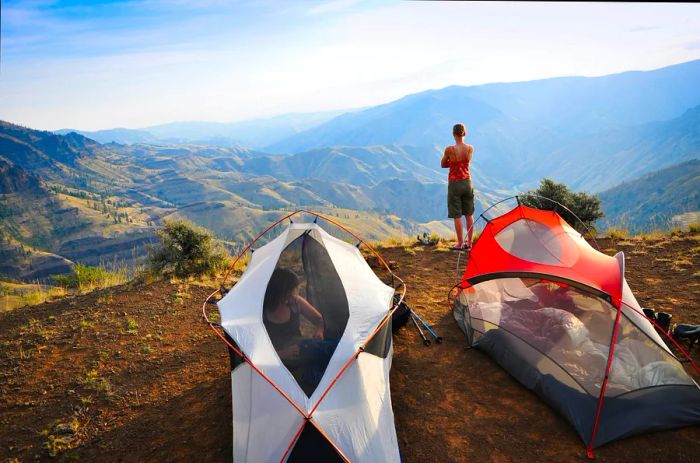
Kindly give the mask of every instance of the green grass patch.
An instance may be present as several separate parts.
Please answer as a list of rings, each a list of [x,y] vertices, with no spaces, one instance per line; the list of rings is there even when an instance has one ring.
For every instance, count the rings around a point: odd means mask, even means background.
[[[107,379],[99,375],[99,373],[95,368],[86,372],[85,376],[81,380],[81,384],[90,389],[97,392],[105,392],[109,393],[111,390],[111,385]]]
[[[104,266],[89,266],[78,264],[73,268],[73,273],[66,275],[57,275],[53,277],[56,282],[64,287],[77,290],[81,292],[89,292],[97,289],[101,289],[126,283],[128,280],[128,276],[126,268],[117,269],[112,271],[107,270]]]
[[[133,335],[137,335],[139,326],[137,321],[135,319],[131,318],[127,318],[126,323],[125,332],[128,334]]]

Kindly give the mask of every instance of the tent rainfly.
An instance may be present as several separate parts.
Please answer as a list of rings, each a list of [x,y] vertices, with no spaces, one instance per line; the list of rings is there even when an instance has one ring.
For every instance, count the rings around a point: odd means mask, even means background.
[[[356,246],[331,236],[316,223],[319,217],[336,225],[331,219],[316,213],[309,213],[317,217],[314,223],[292,223],[275,238],[252,253],[250,261],[240,279],[218,303],[221,319],[220,326],[210,323],[219,336],[225,339],[232,354],[233,460],[239,462],[296,462],[309,461],[398,462],[400,458],[389,389],[389,374],[392,356],[391,317],[395,290],[382,282],[371,269]],[[302,211],[296,211],[278,222]]]
[[[487,221],[483,231],[473,247],[453,305],[453,314],[466,335],[469,344],[487,353],[501,366],[525,386],[533,391],[571,423],[586,445],[589,457],[593,457],[593,449],[619,438],[648,431],[665,429],[700,423],[700,389],[643,314],[624,277],[624,257],[622,253],[610,257],[594,249],[556,213],[519,205],[509,212]]]

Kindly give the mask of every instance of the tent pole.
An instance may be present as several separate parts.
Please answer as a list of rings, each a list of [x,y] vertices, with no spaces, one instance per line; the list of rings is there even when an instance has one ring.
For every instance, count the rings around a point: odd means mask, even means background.
[[[614,348],[616,343],[621,315],[622,307],[621,301],[617,301],[617,312],[615,320],[606,368],[604,378],[602,385],[592,433],[587,449],[587,455],[589,459],[593,459],[594,455],[593,448],[596,435],[604,401],[604,397],[608,381],[614,353]]]
[[[299,427],[293,437],[286,449],[280,460],[280,463],[284,463],[290,451],[293,447],[297,441],[307,422],[306,418]]]
[[[394,306],[385,316],[372,333],[367,337],[365,341],[357,350],[354,355],[350,358],[325,390],[307,416],[312,416],[315,411],[326,396],[349,367],[359,356],[365,349],[367,345],[390,320],[392,316],[405,297],[406,287],[402,280],[401,281],[403,287],[403,291],[401,296]]]

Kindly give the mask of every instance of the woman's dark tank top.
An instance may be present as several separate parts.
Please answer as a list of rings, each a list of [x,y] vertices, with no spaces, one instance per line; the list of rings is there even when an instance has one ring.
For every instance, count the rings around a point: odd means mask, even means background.
[[[264,316],[263,321],[269,336],[276,350],[284,349],[287,345],[295,339],[301,337],[299,311],[295,303],[289,307],[290,313],[290,319],[283,323],[277,323],[270,321]]]

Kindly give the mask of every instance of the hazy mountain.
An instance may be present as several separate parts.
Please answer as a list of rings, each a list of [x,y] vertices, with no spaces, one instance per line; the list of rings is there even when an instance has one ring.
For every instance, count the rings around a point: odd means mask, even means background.
[[[579,139],[554,151],[551,157],[554,162],[534,166],[538,176],[546,176],[569,185],[574,188],[592,191],[598,191],[610,188],[620,183],[683,161],[700,158],[700,105],[688,110],[680,117],[667,121],[657,122],[614,130]]]
[[[298,153],[330,146],[363,146],[376,143],[442,147],[452,143],[451,125],[459,120],[468,125],[468,142],[475,146],[474,165],[485,182],[498,182],[499,187],[514,191],[531,189],[545,176],[556,176],[580,189],[597,190],[608,188],[623,179],[631,178],[672,163],[692,158],[695,141],[686,139],[685,127],[694,130],[694,114],[682,114],[700,103],[700,60],[652,71],[624,73],[594,78],[568,77],[516,83],[492,84],[468,87],[455,86],[410,95],[390,103],[337,117],[324,124],[266,147],[269,151]],[[660,165],[653,162],[650,149],[661,149],[673,154],[670,161]],[[625,167],[622,179],[611,175],[607,166],[611,157]]]
[[[455,121],[463,120],[468,113],[470,126],[469,139],[477,148],[476,154],[483,171],[490,172],[499,172],[499,177],[510,183],[518,180],[510,174],[524,166],[526,147],[520,140],[542,134],[542,130],[513,118],[492,106],[460,94],[459,89],[452,88],[437,92],[432,91],[406,97],[393,103],[338,117],[323,125],[267,147],[270,152],[299,152],[331,146],[362,146],[382,144],[386,145],[437,146],[443,147],[451,142],[451,128]],[[549,136],[544,138],[548,147],[556,137]],[[506,163],[512,170],[503,172],[501,168]]]
[[[645,231],[670,228],[672,216],[690,212],[700,212],[700,160],[696,159],[654,172],[632,181],[625,182],[600,194],[602,205],[606,215],[601,228],[606,228],[610,226],[626,228],[632,231]]]
[[[470,132],[469,136],[487,157],[502,157],[504,150],[497,148],[516,148],[529,157],[536,157],[567,138],[628,126],[678,117],[687,109],[700,104],[700,59],[652,71],[624,73],[599,77],[563,77],[526,82],[491,84],[467,87],[454,86],[410,95],[390,103],[334,118],[327,123],[267,146],[270,151],[295,152],[336,145],[403,144],[427,145],[434,144],[445,145],[451,142],[450,127],[457,121],[465,121]]]
[[[85,131],[73,129],[62,129],[55,131],[56,134],[65,135],[74,132],[101,143],[118,143],[122,144],[145,143],[158,143],[159,139],[152,134],[144,130],[120,128],[93,131]]]
[[[618,126],[636,125],[678,117],[687,109],[700,104],[700,86],[696,85],[700,77],[700,59],[650,71],[632,71],[598,77],[565,77],[515,83],[491,84],[464,88],[467,95],[485,102],[515,118],[534,122],[543,127],[567,134],[597,133]]]
[[[302,131],[310,129],[327,121],[345,112],[336,110],[312,113],[293,113],[266,118],[229,123],[193,121],[176,122],[147,127],[143,129],[163,141],[175,143],[207,142],[202,144],[221,145],[226,142],[253,148],[259,148]]]
[[[193,144],[226,147],[240,147],[259,148],[321,124],[347,111],[336,110],[312,113],[293,113],[273,117],[229,123],[197,121],[182,121],[163,124],[137,129],[118,128],[94,131],[85,131],[74,129],[60,129],[54,133],[62,135],[74,132],[102,143],[134,144],[141,143],[160,145],[170,145]]]

